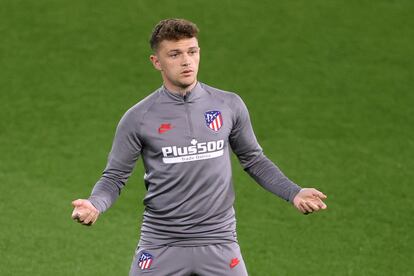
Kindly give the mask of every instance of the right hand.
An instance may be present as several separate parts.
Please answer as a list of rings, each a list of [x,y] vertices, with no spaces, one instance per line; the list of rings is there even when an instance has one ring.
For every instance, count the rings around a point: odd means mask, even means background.
[[[72,219],[84,225],[90,226],[91,225],[95,223],[98,218],[100,213],[92,204],[89,200],[81,199],[77,199],[72,202],[72,207],[73,205],[74,209],[72,213]]]

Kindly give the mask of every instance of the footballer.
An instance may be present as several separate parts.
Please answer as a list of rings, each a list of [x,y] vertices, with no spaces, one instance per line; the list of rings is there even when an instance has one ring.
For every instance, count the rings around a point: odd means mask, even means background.
[[[248,275],[237,239],[235,213],[233,206],[235,197],[232,176],[230,152],[235,153],[242,167],[255,181],[268,191],[289,202],[304,215],[328,208],[323,201],[326,197],[323,193],[313,188],[301,188],[286,177],[273,162],[265,156],[254,134],[247,109],[242,99],[237,94],[221,90],[198,81],[197,76],[200,59],[200,49],[197,38],[199,30],[195,24],[183,19],[168,19],[160,21],[155,27],[150,38],[152,53],[149,60],[160,73],[164,84],[128,110],[118,124],[105,170],[95,185],[89,198],[74,200],[72,218],[84,225],[91,225],[115,202],[132,172],[138,157],[142,157],[145,170],[144,180],[147,191],[144,200],[145,209],[142,222],[140,238],[130,268],[129,276],[147,275],[158,276],[172,275],[239,276]]]

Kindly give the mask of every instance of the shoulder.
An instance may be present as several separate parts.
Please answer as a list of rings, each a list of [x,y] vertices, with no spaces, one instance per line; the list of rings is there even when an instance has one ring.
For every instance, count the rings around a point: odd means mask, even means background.
[[[203,83],[200,83],[203,89],[209,93],[212,96],[217,99],[219,99],[231,106],[229,107],[232,109],[237,108],[235,109],[242,108],[242,110],[245,106],[244,101],[243,101],[241,96],[235,92],[223,90],[207,85]]]
[[[153,92],[128,109],[127,113],[142,113],[146,111],[151,108],[152,105],[157,102],[157,101],[160,96],[160,89],[158,89]]]
[[[219,99],[231,105],[239,103],[239,102],[243,100],[241,98],[236,92],[228,91],[213,87],[203,83],[200,83],[202,88],[212,96],[217,99]]]
[[[209,93],[211,97],[227,106],[227,109],[230,113],[234,121],[238,121],[240,118],[245,117],[248,112],[247,108],[241,97],[237,93],[220,89],[201,83],[202,88],[208,93]]]
[[[148,111],[157,101],[160,95],[160,89],[158,89],[153,92],[128,109],[123,115],[120,122],[122,125],[122,123],[130,125],[132,124],[135,125],[143,119],[145,115]]]
[[[155,104],[160,96],[160,89],[158,89],[153,92],[141,100],[131,107],[126,111],[125,115],[129,115],[130,114],[136,116],[142,116],[151,108],[153,104]]]

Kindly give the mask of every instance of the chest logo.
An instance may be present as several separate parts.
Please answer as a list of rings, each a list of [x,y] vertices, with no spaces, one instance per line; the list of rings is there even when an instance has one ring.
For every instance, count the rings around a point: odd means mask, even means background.
[[[168,164],[180,163],[187,162],[211,159],[223,156],[224,152],[224,140],[211,141],[205,142],[199,142],[194,139],[192,139],[189,146],[185,146],[181,147],[177,146],[172,146],[162,147],[163,163]]]
[[[167,123],[163,123],[163,125],[162,123],[158,129],[158,132],[161,134],[166,132],[172,129],[172,128],[171,124]]]
[[[207,127],[216,132],[218,132],[220,128],[221,128],[223,124],[223,120],[222,115],[220,111],[208,111],[204,113],[204,115]]]

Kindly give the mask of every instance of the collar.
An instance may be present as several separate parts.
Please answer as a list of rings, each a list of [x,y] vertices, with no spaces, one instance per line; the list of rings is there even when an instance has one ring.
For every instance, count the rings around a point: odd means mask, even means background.
[[[197,81],[196,85],[189,91],[187,92],[185,96],[181,95],[181,94],[170,91],[163,85],[161,88],[161,92],[166,95],[170,98],[175,101],[184,102],[193,102],[197,99],[201,97],[201,95],[205,92],[201,85],[201,83]]]

